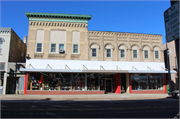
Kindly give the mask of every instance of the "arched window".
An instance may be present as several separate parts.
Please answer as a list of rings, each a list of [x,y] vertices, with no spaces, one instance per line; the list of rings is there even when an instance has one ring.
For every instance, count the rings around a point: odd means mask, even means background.
[[[106,56],[106,58],[112,58],[112,46],[108,44],[108,45],[105,46]]]
[[[133,59],[137,59],[138,57],[138,48],[135,44],[132,48],[132,57]]]
[[[0,38],[0,54],[2,54],[2,46],[3,42],[4,42],[6,41],[2,38]]]
[[[159,56],[160,52],[158,51],[160,51],[159,47],[155,46],[157,47],[154,47],[154,59],[160,59],[160,54]]]
[[[121,45],[119,48],[120,54],[120,58],[126,58],[126,49],[125,45]]]
[[[143,49],[143,59],[149,59],[149,55],[150,57],[149,52],[150,50],[148,46],[144,46]]]
[[[91,47],[91,58],[97,58],[98,56],[98,52],[99,46],[96,44],[92,44]]]

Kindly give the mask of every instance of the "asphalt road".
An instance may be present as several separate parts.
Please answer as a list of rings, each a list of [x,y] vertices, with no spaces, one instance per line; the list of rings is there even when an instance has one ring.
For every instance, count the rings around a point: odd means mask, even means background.
[[[103,101],[60,101],[38,100],[30,100],[24,101],[26,100],[20,101],[22,100],[16,101],[1,101],[1,118],[174,118],[177,114],[179,111],[179,99],[172,99],[168,100],[164,99],[164,100],[160,99],[162,100],[137,100],[115,101],[109,101],[111,100]]]

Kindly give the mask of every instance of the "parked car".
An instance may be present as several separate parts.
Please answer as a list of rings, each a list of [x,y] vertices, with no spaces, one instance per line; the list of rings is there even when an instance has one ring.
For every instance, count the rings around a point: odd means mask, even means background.
[[[172,93],[172,97],[179,98],[179,90],[174,90]]]

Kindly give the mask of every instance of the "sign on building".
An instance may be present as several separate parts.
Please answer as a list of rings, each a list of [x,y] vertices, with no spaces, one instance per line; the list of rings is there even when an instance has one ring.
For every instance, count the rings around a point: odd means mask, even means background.
[[[174,4],[168,9],[164,12],[164,18],[165,24],[166,36],[167,42],[170,42],[174,40],[179,39],[179,2],[177,2]]]

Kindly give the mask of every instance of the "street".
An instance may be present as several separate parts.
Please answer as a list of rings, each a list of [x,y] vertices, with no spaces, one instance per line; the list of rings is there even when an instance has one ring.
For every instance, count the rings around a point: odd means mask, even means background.
[[[124,100],[119,101],[119,100],[114,101],[110,100],[96,101],[74,101],[70,100],[62,101],[50,101],[49,99],[45,100],[2,100],[1,103],[1,117],[4,118],[174,118],[177,114],[179,111],[179,101],[178,99],[170,98],[169,99],[165,98],[166,99],[136,100]]]

